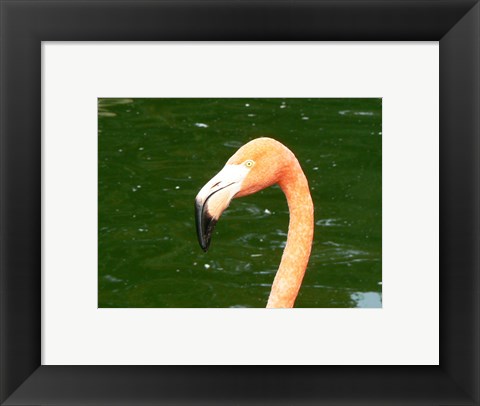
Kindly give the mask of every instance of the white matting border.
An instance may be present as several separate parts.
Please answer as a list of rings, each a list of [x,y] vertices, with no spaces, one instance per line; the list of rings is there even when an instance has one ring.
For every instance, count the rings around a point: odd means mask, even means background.
[[[439,364],[439,334],[438,330],[439,208],[439,52],[438,43],[57,43],[42,43],[43,73],[43,250],[42,289],[42,364],[369,364]],[[383,309],[302,309],[284,310],[244,309],[97,309],[97,97],[383,97]]]

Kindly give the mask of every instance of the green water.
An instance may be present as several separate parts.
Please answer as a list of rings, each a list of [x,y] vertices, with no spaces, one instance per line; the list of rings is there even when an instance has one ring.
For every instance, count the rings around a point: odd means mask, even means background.
[[[288,224],[288,208],[282,191],[276,186],[242,199],[234,199],[217,224],[208,253],[204,253],[197,242],[194,213],[194,198],[202,186],[222,168],[228,158],[243,144],[256,137],[270,136],[287,145],[297,156],[309,181],[315,208],[315,237],[310,261],[295,307],[381,307],[382,262],[381,161],[382,130],[381,99],[99,99],[98,122],[98,215],[98,307],[206,307],[264,307],[285,243]]]

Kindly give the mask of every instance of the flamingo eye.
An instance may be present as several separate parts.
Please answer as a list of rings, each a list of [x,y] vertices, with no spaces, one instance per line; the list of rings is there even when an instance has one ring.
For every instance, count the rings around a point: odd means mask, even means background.
[[[252,167],[254,165],[254,161],[252,160],[248,160],[245,162],[245,166],[248,167]]]

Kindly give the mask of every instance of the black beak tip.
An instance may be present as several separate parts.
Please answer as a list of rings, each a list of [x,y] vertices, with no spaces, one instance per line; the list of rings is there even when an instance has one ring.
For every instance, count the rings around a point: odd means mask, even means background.
[[[213,230],[217,221],[216,219],[209,215],[207,210],[205,210],[205,205],[195,200],[195,214],[196,224],[197,236],[200,246],[204,252],[208,251],[210,243]]]

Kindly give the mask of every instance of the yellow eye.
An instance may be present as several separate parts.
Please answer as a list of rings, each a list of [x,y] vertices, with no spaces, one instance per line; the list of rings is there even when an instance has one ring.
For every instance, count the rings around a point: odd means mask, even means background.
[[[255,162],[251,160],[247,160],[245,163],[245,166],[250,167],[252,167],[254,163]]]

